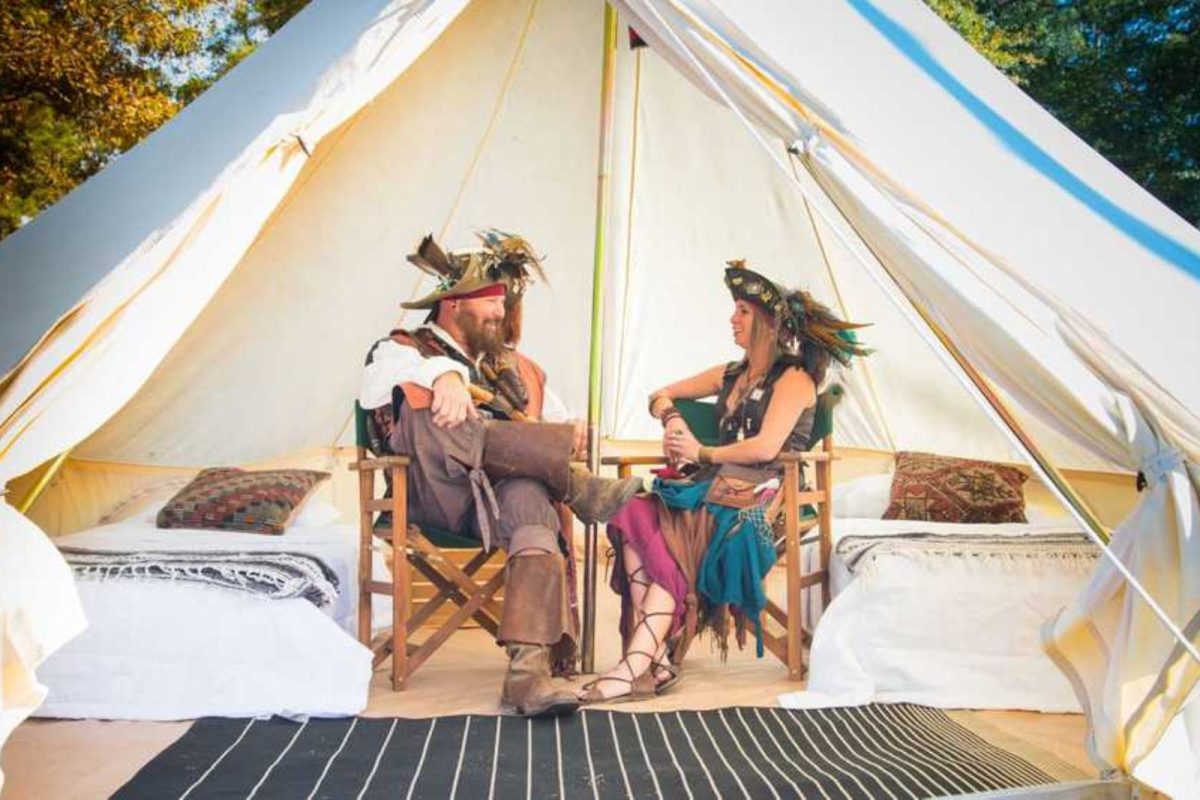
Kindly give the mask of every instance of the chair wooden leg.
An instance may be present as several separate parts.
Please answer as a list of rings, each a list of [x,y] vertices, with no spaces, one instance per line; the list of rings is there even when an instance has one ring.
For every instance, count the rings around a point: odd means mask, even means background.
[[[451,601],[460,606],[465,605],[478,591],[478,587],[466,593],[428,562],[421,559],[414,559],[411,563],[412,567],[423,574],[438,592],[432,598],[424,603],[421,608],[409,620],[410,633],[428,618],[447,601]],[[471,616],[479,625],[494,636],[498,635],[499,617],[489,615],[486,608],[482,608]]]
[[[367,508],[367,502],[373,499],[375,470],[364,469],[359,471],[360,543],[358,573],[358,640],[368,647],[371,643],[372,623],[372,593],[370,587],[372,575],[373,515]],[[359,460],[363,460],[365,456],[360,447]]]
[[[787,591],[787,663],[790,680],[801,680],[803,676],[801,629],[802,625],[801,596],[801,559],[799,539],[799,467],[797,462],[787,462],[784,466],[784,491]]]
[[[402,466],[393,467],[393,496],[392,500],[393,532],[392,544],[393,550],[392,568],[393,580],[392,672],[391,677],[394,692],[403,690],[408,676],[408,623],[411,583],[407,553],[408,522],[407,517],[407,491],[406,468]]]
[[[410,659],[411,671],[415,671],[469,618],[474,614],[498,592],[503,585],[505,577],[504,572],[498,572],[461,606],[428,638],[417,648]]]
[[[818,569],[823,570],[825,575],[822,585],[822,614],[831,602],[831,587],[829,575],[832,544],[832,486],[833,436],[825,436],[822,442],[822,450],[829,457],[817,465],[818,490],[826,493],[826,501],[818,506],[818,520],[820,540]]]

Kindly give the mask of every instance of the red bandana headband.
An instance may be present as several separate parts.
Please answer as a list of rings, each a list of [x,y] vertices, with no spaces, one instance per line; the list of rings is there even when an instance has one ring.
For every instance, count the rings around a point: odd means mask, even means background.
[[[506,286],[502,283],[497,283],[463,294],[455,294],[444,297],[445,300],[466,300],[480,298],[499,296],[504,296],[506,293]]]

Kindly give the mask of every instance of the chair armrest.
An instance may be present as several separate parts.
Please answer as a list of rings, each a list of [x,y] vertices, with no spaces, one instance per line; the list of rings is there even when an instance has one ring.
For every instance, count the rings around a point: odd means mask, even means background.
[[[624,456],[609,456],[601,458],[601,464],[612,466],[634,466],[666,464],[666,457],[662,455],[626,455]],[[835,460],[841,460],[839,455],[816,451],[788,451],[779,454],[777,460],[784,463],[788,462],[811,463]]]
[[[811,463],[838,460],[841,460],[838,455],[825,452],[815,451],[787,451],[779,454],[777,460],[782,463],[796,462],[801,463]]]
[[[396,466],[407,466],[412,462],[408,456],[396,455],[363,459],[353,462],[348,465],[348,469],[354,471],[384,469]]]
[[[666,457],[662,455],[626,455],[624,456],[612,456],[602,457],[601,461],[601,465],[630,466],[666,464]]]

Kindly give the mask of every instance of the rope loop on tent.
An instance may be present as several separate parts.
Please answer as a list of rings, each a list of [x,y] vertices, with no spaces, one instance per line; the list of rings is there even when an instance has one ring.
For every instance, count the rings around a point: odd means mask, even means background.
[[[801,123],[801,132],[803,135],[793,140],[786,148],[787,152],[797,157],[803,157],[813,152],[820,142],[820,137],[817,128]]]
[[[1139,468],[1139,473],[1152,485],[1160,484],[1174,472],[1180,469],[1184,463],[1183,453],[1172,445],[1163,443],[1156,452],[1147,456],[1143,459]]]
[[[301,134],[299,132],[295,132],[289,135],[295,139],[301,149],[307,157],[311,158],[312,154],[311,150]]]

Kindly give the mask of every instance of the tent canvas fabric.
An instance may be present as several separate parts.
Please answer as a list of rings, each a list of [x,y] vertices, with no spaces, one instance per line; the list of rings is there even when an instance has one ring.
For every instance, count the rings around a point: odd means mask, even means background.
[[[880,4],[865,0],[623,0],[615,5],[653,48],[618,52],[614,165],[605,314],[603,432],[611,438],[651,438],[643,398],[664,380],[736,355],[727,335],[723,261],[741,257],[779,281],[809,289],[850,318],[875,322],[863,337],[879,352],[844,375],[838,437],[847,445],[1013,460],[1018,452],[912,311],[912,297],[957,344],[1056,465],[1146,473],[1150,488],[1114,535],[1114,548],[1185,631],[1200,609],[1196,545],[1200,386],[1200,328],[1181,324],[1200,303],[1200,234],[1086,146],[1004,78],[918,0]],[[0,245],[0,480],[7,482],[62,452],[94,462],[179,466],[243,463],[350,442],[349,405],[366,345],[402,318],[397,304],[429,289],[402,258],[428,229],[454,247],[485,226],[519,231],[546,254],[551,283],[529,294],[525,343],[572,408],[585,408],[603,5],[599,0],[316,0],[271,40],[161,129]],[[1197,680],[1199,672],[1106,561],[1085,594],[1053,624],[1048,637],[1087,699],[1098,762],[1128,773],[1151,751]],[[5,648],[5,665],[27,688],[4,691],[0,732],[29,712],[36,663],[82,625],[70,580],[35,525],[2,505],[5,550],[43,580],[40,598],[63,613],[40,612],[26,584],[4,581]],[[1129,641],[1139,648],[1124,659],[1100,659]]]

